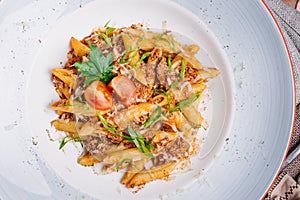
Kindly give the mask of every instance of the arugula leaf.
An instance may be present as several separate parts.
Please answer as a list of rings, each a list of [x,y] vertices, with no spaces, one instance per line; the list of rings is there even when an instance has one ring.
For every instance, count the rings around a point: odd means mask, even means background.
[[[128,132],[132,140],[138,149],[143,153],[148,156],[153,158],[154,156],[151,152],[151,151],[154,147],[151,143],[151,141],[149,141],[142,137],[139,133],[135,131],[129,126],[128,127]]]
[[[80,143],[83,148],[83,144],[80,138],[78,137],[72,138],[74,137],[65,136],[62,141],[60,145],[59,150],[61,150],[68,142],[72,141],[76,142],[80,142]]]
[[[85,62],[76,62],[74,65],[82,75],[86,77],[86,82],[85,80],[84,84],[88,84],[96,80],[102,81],[103,83],[107,84],[112,78],[116,76],[112,71],[114,67],[113,63],[114,59],[112,54],[111,52],[106,56],[104,56],[100,49],[94,45],[90,43],[90,48],[91,50],[89,56],[89,61]]]

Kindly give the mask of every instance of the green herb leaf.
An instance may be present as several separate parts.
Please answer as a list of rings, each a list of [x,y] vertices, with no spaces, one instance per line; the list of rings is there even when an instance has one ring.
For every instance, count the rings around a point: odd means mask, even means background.
[[[131,164],[132,163],[132,159],[128,158],[125,158],[121,161],[116,163],[116,168],[118,172],[119,170],[119,169],[124,163]]]
[[[111,20],[109,20],[105,23],[104,28],[107,28]]]
[[[83,148],[83,144],[80,138],[78,137],[73,138],[68,136],[65,136],[62,141],[59,147],[59,151],[60,150],[69,142],[72,141],[76,142],[80,142],[80,143]]]
[[[129,61],[130,58],[126,60],[126,58],[128,55],[128,51],[126,50],[122,56],[120,60],[120,64],[124,64],[129,62],[130,60]]]
[[[112,47],[112,44],[109,37],[108,36],[108,35],[101,33],[97,35],[101,37],[102,37],[107,44],[111,47]]]
[[[135,131],[129,126],[128,127],[128,132],[132,140],[138,149],[143,153],[148,156],[153,158],[154,157],[152,153],[151,154],[151,149],[149,149],[153,147],[154,148],[150,141],[149,141],[142,137],[139,133]],[[151,144],[152,146],[148,145]],[[146,145],[147,143],[147,147]],[[149,146],[150,148],[148,148]]]
[[[170,112],[175,112],[181,110],[179,109],[183,109],[197,100],[200,96],[200,92],[195,93],[192,97],[188,98],[190,99],[183,100],[177,103],[177,107],[176,105]]]
[[[82,75],[86,77],[86,81],[83,83],[88,84],[96,80],[99,80],[106,84],[114,77],[116,76],[112,71],[114,67],[113,63],[114,59],[112,53],[110,53],[106,56],[104,56],[100,49],[92,44],[90,44],[91,51],[89,55],[89,61],[87,62],[76,62],[74,65]]]
[[[174,89],[178,86],[179,83],[180,82],[176,81],[172,83],[169,89],[169,91],[170,91]]]
[[[72,106],[72,105],[69,101],[65,103],[65,106]]]
[[[181,68],[180,73],[180,77],[183,81],[184,80],[185,70],[186,65],[185,60],[186,59],[182,58]]]
[[[109,132],[113,134],[116,134],[117,130],[117,128],[113,126],[108,124],[104,117],[102,116],[100,112],[97,112],[97,114],[99,118],[105,129]]]
[[[146,128],[157,122],[161,119],[162,111],[162,110],[161,106],[158,106],[151,114],[148,119],[147,119],[145,123],[142,127],[142,128]]]
[[[104,28],[106,28],[106,30],[105,34],[101,33],[97,35],[101,37],[102,37],[107,44],[111,47],[113,46],[109,37],[109,33],[110,35],[116,28],[109,27],[110,20],[109,20],[105,23]]]
[[[157,46],[157,42],[160,40],[168,42],[169,45],[174,52],[176,50],[176,46],[173,40],[171,39],[165,38],[166,34],[167,33],[161,33],[160,35],[155,38],[155,40],[154,45]]]
[[[171,110],[171,100],[172,90],[176,88],[179,83],[180,82],[176,81],[172,83],[168,91],[166,91],[160,88],[154,88],[154,92],[159,94],[160,93],[164,95],[167,99],[168,112],[164,115],[167,116],[170,114]]]
[[[141,57],[135,64],[133,67],[134,68],[136,68],[143,60],[151,55],[151,52],[148,52],[144,53]]]
[[[172,72],[172,64],[171,57],[169,54],[167,61],[168,67],[170,72],[171,70]]]
[[[107,36],[113,32],[115,32],[113,31],[117,28],[107,27],[106,32],[106,34]]]

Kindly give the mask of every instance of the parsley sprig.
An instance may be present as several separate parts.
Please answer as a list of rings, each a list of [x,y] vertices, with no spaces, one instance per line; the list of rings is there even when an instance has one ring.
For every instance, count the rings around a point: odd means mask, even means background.
[[[86,77],[84,84],[88,84],[96,80],[98,80],[106,84],[113,78],[116,76],[112,71],[114,67],[113,63],[114,59],[112,54],[111,52],[106,56],[104,56],[100,49],[94,45],[90,43],[90,48],[91,50],[89,56],[89,61],[85,62],[76,62],[74,66],[78,69],[78,71],[82,73],[82,75]]]

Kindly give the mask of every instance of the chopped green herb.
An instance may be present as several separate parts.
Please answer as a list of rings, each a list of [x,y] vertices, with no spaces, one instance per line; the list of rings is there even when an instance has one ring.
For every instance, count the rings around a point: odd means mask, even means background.
[[[154,88],[154,92],[156,93],[160,93],[164,95],[167,99],[168,112],[166,113],[166,117],[169,113],[170,115],[171,109],[171,100],[172,90],[176,88],[179,83],[180,82],[176,81],[172,83],[168,91],[167,92],[160,88]]]
[[[169,91],[174,89],[178,86],[179,82],[177,81],[176,81],[172,83],[169,89]]]
[[[133,130],[129,125],[128,128],[128,132],[132,140],[135,145],[141,152],[150,157],[154,157],[152,153],[151,152],[152,149],[154,148],[150,141],[148,141],[144,138],[137,132]]]
[[[170,42],[169,40],[169,45],[170,45],[173,51],[176,51],[177,48],[175,43],[172,39]]]
[[[80,143],[83,148],[83,144],[80,138],[78,137],[72,138],[74,137],[65,136],[62,141],[60,145],[59,150],[61,150],[68,142],[72,141],[76,142],[80,142]]]
[[[145,35],[141,35],[139,39],[139,42],[141,42],[145,39]]]
[[[171,56],[169,55],[167,60],[168,68],[169,66],[169,71],[172,71],[172,65]]]
[[[132,159],[128,158],[126,158],[121,161],[116,163],[116,170],[119,171],[119,169],[122,165],[126,163],[127,164],[131,164],[132,163]]]
[[[75,101],[76,99],[80,102],[84,102],[84,100],[83,100],[81,95],[79,95],[77,96],[74,97]]]
[[[168,42],[169,45],[174,52],[176,50],[176,46],[173,40],[171,39],[169,39],[165,38],[166,34],[167,33],[161,33],[160,35],[155,38],[155,40],[154,45],[156,46],[158,41],[160,40]]]
[[[180,73],[180,77],[183,81],[184,80],[185,70],[186,65],[185,60],[186,59],[182,58],[181,67]]]
[[[128,55],[128,51],[126,50],[122,56],[120,60],[120,64],[124,64],[129,62],[129,59],[126,60],[126,58]]]
[[[117,128],[113,126],[108,124],[104,117],[102,116],[100,112],[97,112],[97,114],[99,118],[105,129],[109,132],[113,134],[116,134],[117,130]]]
[[[96,80],[99,80],[106,84],[114,77],[116,76],[112,71],[114,67],[113,63],[114,59],[112,53],[110,53],[106,56],[104,56],[100,49],[92,44],[90,44],[91,51],[89,55],[89,61],[85,62],[76,62],[74,66],[78,69],[78,71],[82,73],[82,75],[86,77],[84,84],[88,84]]]
[[[69,101],[65,103],[65,106],[72,106],[72,105]]]
[[[179,109],[183,109],[197,100],[200,96],[200,92],[195,93],[192,97],[188,98],[190,99],[183,100],[177,103],[177,105],[169,112],[175,112],[181,110]]]
[[[107,28],[111,20],[109,20],[105,23],[104,28]]]
[[[90,108],[89,104],[85,104],[84,110],[85,109],[86,110],[90,110]]]
[[[122,56],[120,62],[120,64],[125,64],[131,61],[133,57],[134,57],[138,54],[138,50],[129,50],[131,51],[126,50]],[[127,57],[129,53],[133,52],[136,51],[135,53],[126,60],[126,56]]]
[[[111,42],[109,37],[108,36],[108,35],[101,33],[97,35],[101,37],[102,37],[107,44],[111,47],[113,46]]]
[[[110,20],[109,20],[105,23],[104,28],[106,28],[106,30],[105,34],[101,33],[97,35],[101,37],[102,37],[107,44],[111,47],[113,47],[112,42],[111,44],[111,39],[109,38],[109,34],[113,33],[116,28],[110,27],[109,26]]]
[[[113,30],[116,30],[116,28],[108,27],[107,26],[106,33],[107,36],[115,31]]]
[[[151,114],[148,119],[147,119],[145,123],[142,127],[142,128],[146,128],[154,124],[160,120],[161,118],[162,113],[162,109],[161,106],[158,106]]]
[[[134,68],[136,68],[143,60],[151,55],[151,52],[148,52],[144,53],[141,57],[135,64],[133,67]]]

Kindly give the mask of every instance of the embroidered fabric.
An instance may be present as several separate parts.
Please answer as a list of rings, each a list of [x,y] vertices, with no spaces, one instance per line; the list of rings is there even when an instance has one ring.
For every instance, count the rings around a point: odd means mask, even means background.
[[[266,197],[265,200],[299,200],[300,198],[300,186],[287,172],[283,172],[277,179],[272,188],[268,193],[267,199]]]
[[[292,152],[300,143],[300,22],[300,12],[284,3],[280,0],[265,0],[268,5],[271,9],[281,29],[284,36],[289,49],[293,64],[296,83],[296,101],[297,105],[296,112],[296,116],[294,124],[294,131],[293,133],[289,151],[288,153]],[[300,155],[294,161],[289,164],[277,178],[268,192],[266,196],[265,200],[300,200],[300,185],[294,180],[299,177],[300,167]],[[298,8],[300,7],[298,3]]]

